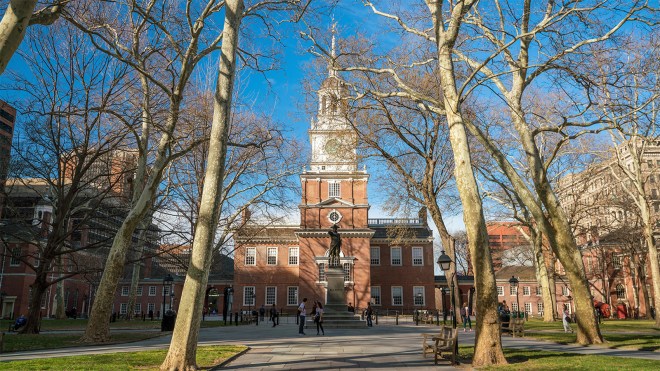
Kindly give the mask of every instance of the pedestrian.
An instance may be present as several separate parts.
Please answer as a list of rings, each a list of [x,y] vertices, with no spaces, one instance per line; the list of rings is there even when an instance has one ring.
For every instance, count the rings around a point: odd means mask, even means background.
[[[149,315],[150,321],[153,321],[154,317],[154,313],[152,309],[149,310]]]
[[[259,310],[260,321],[264,322],[265,312],[265,308],[263,304],[262,304]]]
[[[303,298],[303,299],[298,308],[299,326],[299,334],[301,335],[305,335],[304,330],[305,323],[306,317],[306,310],[305,306],[307,301],[307,298]]]
[[[371,306],[371,304],[369,301],[367,308],[365,312],[365,315],[368,327],[372,327],[373,325],[372,320],[373,310]]]
[[[273,304],[270,310],[270,318],[273,323],[272,327],[274,327],[277,325],[277,321],[278,313],[275,304]]]
[[[564,307],[563,315],[562,319],[564,330],[565,333],[569,333],[567,332],[573,333],[573,331],[571,327],[570,326],[569,321],[570,319],[568,309],[567,307]]]
[[[464,303],[461,309],[461,317],[462,315],[463,326],[464,332],[466,332],[466,328],[469,324],[469,330],[472,331],[471,322],[470,311],[468,305]]]
[[[314,317],[314,322],[316,323],[317,333],[317,337],[319,334],[319,329],[322,335],[324,335],[323,320],[323,314],[324,312],[323,307],[320,301],[317,301],[315,305],[316,305],[316,309]]]

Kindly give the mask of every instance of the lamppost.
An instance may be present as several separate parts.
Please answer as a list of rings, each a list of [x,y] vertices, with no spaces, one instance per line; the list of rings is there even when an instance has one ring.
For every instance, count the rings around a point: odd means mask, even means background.
[[[161,318],[165,317],[164,316],[166,303],[166,296],[164,288],[168,285],[170,286],[170,292],[172,283],[174,280],[171,274],[168,273],[166,277],[164,277],[163,282],[163,305],[162,309]]]
[[[456,310],[454,290],[454,281],[455,271],[451,277],[450,289],[452,312],[452,327],[455,333],[457,327],[456,318]],[[441,254],[437,261],[438,264],[442,270],[446,273],[451,269],[452,259],[447,255],[446,255],[444,250],[442,250]],[[456,360],[456,356],[458,353],[458,337],[454,344],[454,348],[452,352],[452,364],[457,364]]]
[[[445,301],[445,297],[449,289],[446,287],[442,287],[441,290],[441,297],[442,301],[441,302],[443,314],[443,325],[446,325],[447,315],[447,313]]]
[[[516,294],[516,301],[517,307],[515,315],[514,313],[515,318],[519,318],[519,314],[520,310],[519,301],[518,288],[519,280],[514,276],[513,275],[509,281],[511,287],[515,288]]]

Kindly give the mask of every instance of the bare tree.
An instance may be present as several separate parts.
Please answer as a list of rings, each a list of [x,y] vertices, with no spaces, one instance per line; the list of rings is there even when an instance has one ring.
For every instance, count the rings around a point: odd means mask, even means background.
[[[60,24],[29,35],[28,49],[24,57],[30,64],[34,78],[15,76],[15,87],[25,95],[26,128],[17,140],[15,159],[13,189],[24,188],[38,197],[43,207],[43,219],[17,228],[16,232],[24,236],[13,236],[38,247],[34,256],[24,256],[24,261],[36,274],[31,293],[27,324],[21,332],[38,334],[41,317],[41,301],[48,287],[71,277],[100,271],[100,265],[84,259],[81,250],[94,250],[99,263],[108,240],[82,241],[80,237],[82,230],[99,218],[96,210],[101,207],[111,212],[121,213],[126,199],[122,191],[124,179],[132,174],[134,165],[122,146],[129,131],[113,126],[114,117],[105,111],[125,107],[128,80],[126,69],[96,50],[79,31],[65,24]],[[12,187],[9,187],[10,204],[5,213],[21,217],[20,204],[11,204]],[[12,232],[7,232],[3,237],[10,237]]]
[[[22,42],[26,33],[28,26],[37,24],[42,25],[50,25],[58,18],[62,9],[69,0],[49,1],[45,7],[35,12],[39,0],[10,0],[0,23],[0,75],[4,72],[10,60]]]

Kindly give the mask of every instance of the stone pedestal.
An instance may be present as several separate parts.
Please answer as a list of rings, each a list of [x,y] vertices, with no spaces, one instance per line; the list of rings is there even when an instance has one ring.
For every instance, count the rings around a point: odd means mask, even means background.
[[[342,267],[333,267],[326,270],[327,292],[327,301],[324,307],[324,320],[323,324],[326,329],[339,328],[347,329],[348,328],[366,328],[365,322],[361,320],[359,316],[355,316],[355,314],[347,311],[347,307],[346,294],[344,286],[344,272]],[[308,327],[315,328],[315,326],[312,322]]]
[[[326,273],[327,289],[327,305],[332,307],[336,307],[340,306],[347,307],[345,291],[344,286],[344,270],[340,267],[333,267],[327,269]]]

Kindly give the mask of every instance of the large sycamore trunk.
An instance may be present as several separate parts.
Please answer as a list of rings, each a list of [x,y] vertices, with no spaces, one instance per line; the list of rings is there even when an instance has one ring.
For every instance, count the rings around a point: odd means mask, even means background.
[[[551,294],[550,280],[548,278],[548,271],[543,252],[543,235],[532,228],[531,233],[532,240],[535,259],[535,268],[537,280],[541,286],[542,300],[544,309],[543,314],[543,318],[544,322],[550,322],[554,321],[553,307],[554,305]]]
[[[161,367],[162,370],[196,370],[196,350],[205,293],[211,261],[213,244],[220,211],[220,195],[222,191],[222,181],[224,177],[230,118],[231,102],[235,72],[235,62],[240,24],[242,19],[243,7],[243,0],[228,0],[225,7],[225,18],[218,76],[214,102],[214,113],[210,139],[207,166],[193,244],[191,260],[184,285],[178,315],[168,353]]]
[[[25,35],[29,22],[37,3],[37,0],[10,0],[0,24],[0,75],[4,72],[11,58],[19,46]]]
[[[648,259],[650,263],[652,282],[654,303],[653,307],[656,309],[655,322],[655,327],[660,329],[660,313],[657,312],[660,308],[660,266],[658,260],[658,255],[653,236],[653,232],[651,223],[645,223],[644,235],[646,246],[648,250]],[[647,300],[647,312],[650,312],[649,307],[649,303]]]
[[[40,326],[42,317],[41,306],[42,298],[46,291],[49,285],[47,278],[46,264],[41,264],[36,273],[35,279],[31,286],[31,295],[28,313],[27,314],[27,323],[19,332],[23,334],[38,334],[40,331]]]

